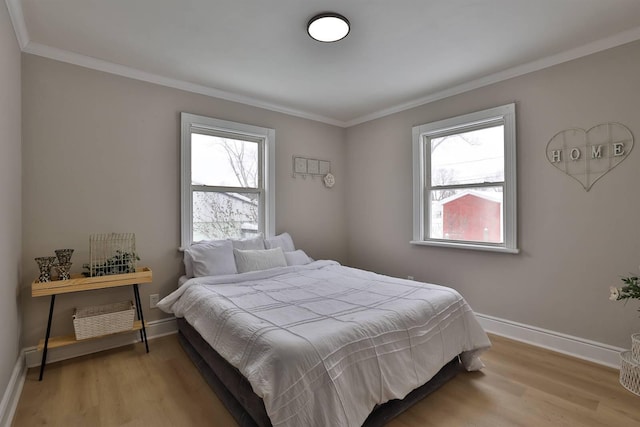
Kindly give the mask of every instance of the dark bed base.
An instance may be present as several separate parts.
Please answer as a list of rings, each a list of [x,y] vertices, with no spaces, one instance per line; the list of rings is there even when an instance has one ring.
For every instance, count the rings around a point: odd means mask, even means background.
[[[262,399],[254,393],[248,380],[235,368],[210,347],[197,331],[182,318],[178,318],[179,338],[181,344],[207,382],[230,412],[241,427],[272,427],[271,423],[264,406]],[[438,388],[457,374],[461,369],[461,364],[457,356],[436,374],[429,382],[414,390],[402,400],[393,400],[376,407],[369,416],[363,425],[367,427],[380,427]]]

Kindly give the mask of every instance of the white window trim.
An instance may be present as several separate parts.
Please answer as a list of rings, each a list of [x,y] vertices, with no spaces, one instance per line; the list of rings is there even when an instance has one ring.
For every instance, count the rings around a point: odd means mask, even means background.
[[[264,217],[264,224],[259,224],[260,230],[267,238],[275,235],[275,129],[260,127],[181,112],[181,249],[189,246],[193,240],[193,198],[191,182],[191,134],[193,129],[199,129],[205,131],[222,132],[235,134],[264,141],[264,148],[262,152],[263,178],[265,196]]]
[[[514,103],[413,127],[413,220],[413,237],[410,244],[510,253],[520,253],[517,244],[516,149],[515,104]],[[457,127],[466,127],[473,124],[477,124],[501,118],[504,122],[504,142],[505,146],[504,157],[504,200],[502,213],[504,220],[504,244],[491,244],[470,242],[450,241],[439,239],[431,239],[425,232],[425,215],[429,214],[425,207],[427,167],[424,138],[440,134]]]

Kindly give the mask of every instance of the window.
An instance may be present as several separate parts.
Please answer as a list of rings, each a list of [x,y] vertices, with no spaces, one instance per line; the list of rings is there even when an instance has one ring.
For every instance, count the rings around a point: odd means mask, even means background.
[[[274,194],[275,172],[275,130],[183,113],[181,117],[181,166],[182,170],[181,201],[181,244],[184,248],[194,241],[216,239],[251,237],[259,233],[269,236],[273,235],[275,220],[275,199]]]
[[[516,178],[515,105],[511,104],[474,113],[413,127],[413,193],[414,211],[412,244],[453,247],[517,253]]]

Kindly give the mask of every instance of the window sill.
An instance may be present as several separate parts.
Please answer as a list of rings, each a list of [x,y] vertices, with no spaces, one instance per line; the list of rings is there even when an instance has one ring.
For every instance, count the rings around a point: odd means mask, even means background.
[[[504,253],[514,254],[518,254],[520,252],[518,248],[510,248],[498,246],[485,245],[477,244],[469,244],[457,242],[435,241],[410,241],[411,245],[425,246],[429,246],[442,247],[462,249]]]

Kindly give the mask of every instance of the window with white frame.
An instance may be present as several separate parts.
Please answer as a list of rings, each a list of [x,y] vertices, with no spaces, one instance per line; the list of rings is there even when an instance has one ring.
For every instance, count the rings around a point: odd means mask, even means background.
[[[413,244],[452,247],[517,253],[516,176],[515,103],[414,127],[413,135]]]
[[[267,236],[273,235],[275,220],[275,130],[185,113],[181,113],[181,167],[182,171],[181,194],[181,244],[183,248],[195,241],[206,240],[249,237],[262,233]]]

